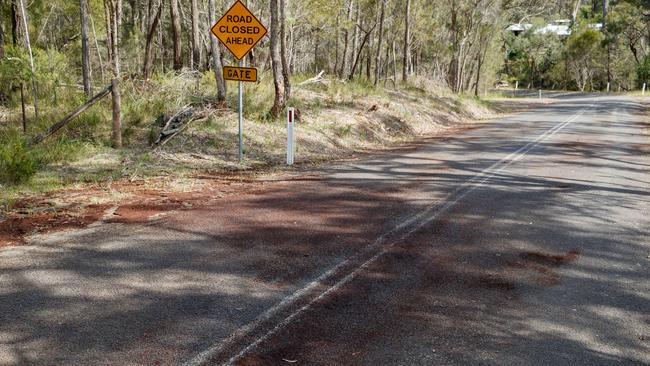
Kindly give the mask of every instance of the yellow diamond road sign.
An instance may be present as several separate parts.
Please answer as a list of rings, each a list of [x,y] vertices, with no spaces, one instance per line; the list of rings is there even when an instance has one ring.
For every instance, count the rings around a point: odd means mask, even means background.
[[[212,32],[239,61],[266,35],[267,30],[264,26],[246,7],[242,2],[238,0],[234,4],[211,29]]]

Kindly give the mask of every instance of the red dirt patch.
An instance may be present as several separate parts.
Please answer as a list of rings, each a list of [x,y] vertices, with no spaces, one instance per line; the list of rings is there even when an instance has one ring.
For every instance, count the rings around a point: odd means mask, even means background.
[[[5,212],[0,211],[0,246],[21,245],[26,243],[26,237],[34,234],[84,228],[88,225],[101,219],[110,207],[118,206],[117,212],[106,221],[132,224],[149,222],[151,217],[164,212],[185,210],[206,205],[226,195],[234,195],[244,193],[252,193],[264,186],[265,182],[256,179],[257,174],[234,172],[215,175],[204,173],[199,177],[203,183],[196,191],[186,192],[170,192],[160,188],[164,179],[144,181],[130,181],[126,180],[114,182],[107,188],[103,186],[89,185],[81,188],[65,189],[33,197],[19,199]],[[105,204],[95,205],[86,205],[90,198],[104,198]],[[278,182],[288,180],[279,177]],[[116,191],[122,195],[115,196]],[[57,206],[52,202],[57,202]]]
[[[118,209],[106,222],[133,223],[147,223],[152,216],[164,212],[187,209],[209,202],[214,197],[210,197],[205,193],[167,193],[160,191],[141,190],[133,192],[134,196],[129,198],[129,203],[115,202],[108,204],[85,206],[79,203],[73,203],[69,206],[55,210],[51,208],[51,203],[34,200],[22,200],[12,207],[12,211],[4,214],[8,218],[4,221],[0,221],[0,246],[24,244],[27,236],[34,234],[82,228],[101,219],[104,215],[107,209],[117,205]]]
[[[152,216],[164,212],[177,210],[182,207],[180,204],[131,204],[120,206],[116,211],[113,216],[107,220],[107,222],[116,223],[145,223],[149,221]]]
[[[22,214],[18,213],[8,217],[5,221],[0,222],[0,247],[25,243],[25,237],[33,234],[82,228],[100,219],[104,213],[110,206],[108,205],[90,205],[77,212],[44,212],[33,214]]]

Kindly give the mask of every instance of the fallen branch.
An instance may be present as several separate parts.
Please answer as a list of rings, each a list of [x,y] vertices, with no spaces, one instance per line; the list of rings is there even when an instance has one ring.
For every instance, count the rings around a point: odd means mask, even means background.
[[[306,80],[298,84],[298,86],[301,86],[313,83],[324,83],[328,82],[322,77],[324,75],[325,71],[323,70],[316,76],[312,78]]]
[[[38,135],[30,142],[29,147],[33,146],[41,142],[46,138],[50,136],[59,130],[76,117],[78,116],[90,107],[106,96],[112,92],[112,86],[108,86],[103,90],[96,95],[74,111],[69,114],[60,121],[56,123],[49,128],[44,132]]]
[[[189,104],[188,104],[183,107],[175,114],[171,117],[168,120],[163,127],[160,134],[158,138],[154,143],[154,144],[158,145],[161,141],[162,139],[165,135],[165,133],[173,121],[181,115],[189,110]]]
[[[184,125],[171,135],[168,137],[154,148],[154,151],[156,151],[166,144],[167,142],[182,132],[188,127],[190,123],[199,119],[190,118]]]

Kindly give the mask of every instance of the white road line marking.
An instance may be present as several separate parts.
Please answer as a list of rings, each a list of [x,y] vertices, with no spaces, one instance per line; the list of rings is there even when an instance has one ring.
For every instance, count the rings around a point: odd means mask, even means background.
[[[358,254],[341,262],[302,288],[294,292],[266,311],[253,321],[239,328],[228,337],[202,352],[182,365],[185,366],[198,366],[205,363],[225,349],[232,346],[233,342],[251,332],[280,312],[323,284],[325,280],[336,275],[345,266],[367,254],[385,242],[388,237],[406,227],[417,224],[388,245],[384,246],[381,250],[309,302],[289,315],[270,330],[258,338],[243,349],[236,355],[230,358],[226,364],[232,364],[277,332],[285,327],[314,304],[351,281],[363,270],[383,256],[398,242],[404,239],[435,219],[473,191],[483,185],[490,179],[513,163],[519,160],[543,141],[554,135],[574,121],[595,104],[590,104],[564,121],[559,123],[532,141],[493,164],[462,184],[458,189],[448,195],[442,202],[446,202],[443,206],[439,206],[441,202],[437,201],[409,219],[403,222],[381,236],[365,248]],[[419,222],[423,217],[434,211],[433,215]]]

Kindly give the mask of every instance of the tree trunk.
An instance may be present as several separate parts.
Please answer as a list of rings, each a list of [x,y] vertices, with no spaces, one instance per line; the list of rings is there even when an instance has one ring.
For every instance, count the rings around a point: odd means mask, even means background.
[[[410,37],[410,10],[411,0],[406,0],[405,17],[404,47],[403,60],[402,81],[406,82],[408,78],[408,67],[410,60],[410,47],[409,43]]]
[[[119,78],[113,78],[111,82],[112,86],[111,91],[112,89],[112,135],[113,145],[115,148],[119,148],[122,146],[121,123],[121,98],[119,88]]]
[[[113,64],[112,55],[113,51],[113,47],[112,30],[113,29],[112,20],[113,17],[111,8],[112,0],[104,0],[104,11],[106,27],[107,57],[108,61],[107,62],[111,65]]]
[[[354,0],[349,0],[348,8],[345,27],[344,34],[344,42],[342,55],[341,60],[341,66],[339,72],[339,77],[342,78],[346,70],[347,54],[349,42],[349,31],[347,23],[349,23],[351,19],[351,14]]]
[[[282,61],[281,62],[280,47],[280,36],[278,6],[278,0],[270,0],[270,13],[271,22],[270,47],[271,65],[274,82],[275,95],[273,105],[270,111],[271,116],[275,119],[277,119],[285,106],[285,99],[283,82],[282,78],[282,74],[280,70]]]
[[[122,28],[122,19],[123,9],[122,4],[123,4],[122,0],[115,0],[115,19],[116,29],[118,29],[118,30]]]
[[[18,42],[20,35],[20,28],[18,24],[20,23],[20,18],[18,14],[17,6],[16,2],[12,2],[11,7],[12,44],[15,48],[18,44]],[[27,131],[25,98],[24,95],[24,82],[21,82],[20,87],[20,94],[22,117],[22,124],[23,132],[26,133]]]
[[[371,78],[372,58],[372,38],[370,38],[368,46],[366,50],[366,79],[369,83],[372,79]]]
[[[390,63],[390,45],[387,40],[385,56],[385,66],[380,68],[380,76],[381,78],[383,74],[384,82],[384,86],[388,76],[389,69]]]
[[[170,0],[171,2],[170,12],[172,24],[173,48],[173,66],[174,70],[180,70],[183,65],[182,55],[181,32],[181,23],[179,13],[178,4],[178,0]]]
[[[113,146],[119,149],[122,145],[121,116],[121,102],[119,86],[120,70],[119,41],[119,33],[121,20],[121,0],[107,0],[110,1],[109,11],[110,27],[109,31],[112,42],[112,48],[110,54],[112,61],[112,67],[113,77],[111,82],[112,86],[112,96],[113,104],[112,109],[113,113],[112,124],[112,134]]]
[[[120,7],[119,4],[120,0],[110,0],[110,5],[109,9],[110,13],[110,32],[112,41],[111,44],[111,51],[112,69],[114,77],[117,78],[120,76],[120,69],[119,46],[119,42],[120,18],[119,11]]]
[[[38,98],[36,85],[35,78],[35,69],[32,50],[29,35],[28,25],[27,22],[25,8],[23,0],[18,0],[23,26],[25,45],[28,51],[30,69],[32,74],[31,76],[33,97],[34,101],[35,117],[37,121],[39,117],[38,102]]]
[[[145,48],[145,52],[143,70],[143,79],[148,80],[151,74],[151,70],[153,65],[153,41],[160,19],[162,12],[163,5],[163,1],[161,1],[155,14],[152,22],[148,29]]]
[[[632,53],[638,68],[639,64],[640,66],[640,61],[638,55],[638,51],[634,45],[633,44],[629,44],[629,47]]]
[[[479,96],[479,92],[480,76],[484,60],[484,56],[481,51],[479,53],[477,63],[477,67],[475,84],[474,93],[477,98]]]
[[[223,77],[222,71],[221,52],[218,42],[217,38],[213,36],[210,37],[211,42],[212,66],[215,76],[217,92],[217,101],[221,103],[225,102],[226,98],[226,83]],[[208,0],[209,14],[209,21],[211,25],[216,24],[216,12],[215,7],[214,0]]]
[[[354,28],[352,40],[352,47],[350,55],[350,66],[354,63],[358,50],[359,40],[358,41],[359,36],[360,16],[360,9],[361,5],[358,0],[356,6],[355,19],[353,27]]]
[[[393,67],[393,83],[395,87],[397,84],[397,65],[396,46],[396,42],[394,37],[392,44]]]
[[[90,60],[88,42],[88,23],[87,0],[80,0],[80,14],[81,36],[82,65],[82,72],[84,92],[88,98],[92,96],[92,91],[90,77]]]
[[[458,32],[459,34],[458,25],[458,13],[455,4],[452,4],[450,21],[450,27],[451,58],[447,72],[447,82],[449,87],[453,92],[457,92],[457,77],[459,61],[459,39]]]
[[[111,38],[112,38],[112,48],[114,49],[113,56],[115,57],[118,53],[119,44],[120,44],[119,32],[122,27],[122,16],[123,12],[122,7],[122,0],[111,0],[111,7],[110,5],[111,13],[113,30]],[[116,67],[119,75],[120,59],[113,59],[113,63]]]
[[[199,17],[198,0],[191,0],[191,15],[192,37],[192,58],[191,69],[199,69],[200,63],[200,56],[199,27]]]
[[[381,54],[383,38],[383,31],[385,16],[385,10],[386,0],[381,0],[381,4],[380,19],[378,33],[378,40],[375,64],[375,70],[374,83],[375,87],[378,83],[378,80],[380,75],[381,63]]]
[[[136,31],[136,21],[137,17],[138,7],[139,0],[127,0],[129,4],[130,13],[129,22],[129,28],[131,33],[135,33]]]
[[[357,67],[363,50],[366,43],[371,34],[374,29],[374,26],[373,28],[366,32],[360,45],[359,49],[354,57],[354,62],[348,77],[348,80],[352,80],[354,76]]]
[[[290,79],[290,73],[289,66],[287,60],[286,32],[286,5],[285,0],[280,0],[279,3],[280,8],[279,11],[280,33],[280,49],[282,69],[282,74],[284,86],[284,98],[286,102],[291,97],[292,89]]]
[[[3,25],[0,22],[0,58],[1,60],[4,56],[4,50],[5,38]]]
[[[340,39],[339,41],[340,35],[340,14],[341,13],[337,14],[336,23],[335,44],[335,51],[334,68],[334,72],[335,74],[338,69],[339,57],[339,45]]]

